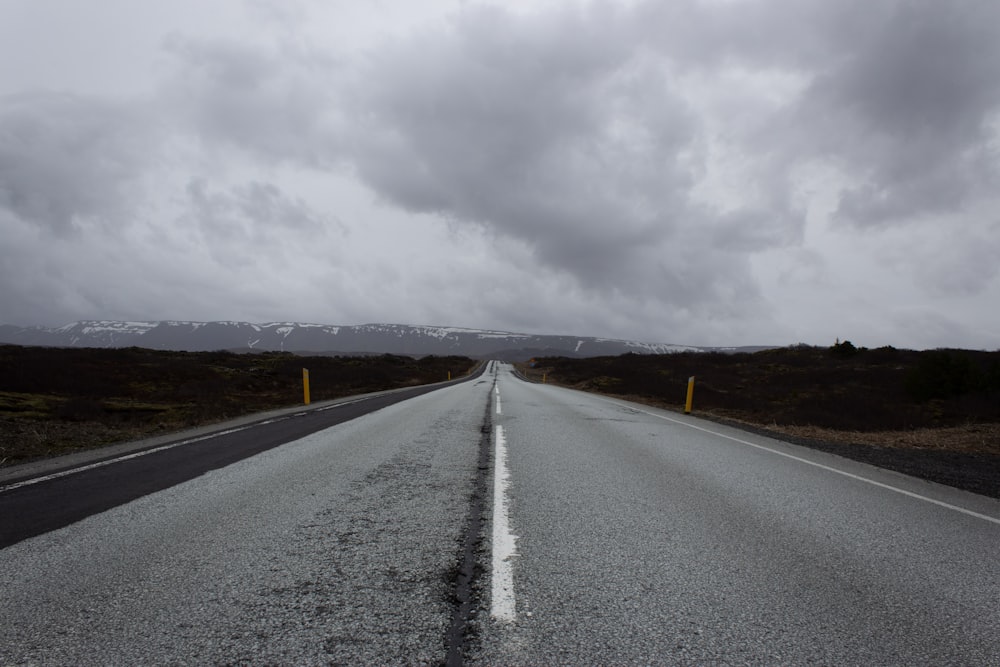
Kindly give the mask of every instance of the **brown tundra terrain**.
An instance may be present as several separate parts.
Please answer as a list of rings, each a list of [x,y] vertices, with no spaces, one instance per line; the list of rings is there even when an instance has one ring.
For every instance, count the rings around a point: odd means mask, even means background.
[[[303,402],[302,369],[309,368],[311,400],[320,401],[356,394],[441,381],[466,375],[477,363],[465,357],[425,357],[420,359],[391,355],[346,357],[319,356],[305,357],[289,353],[173,352],[135,348],[115,349],[27,347],[0,345],[0,465],[11,465],[193,427],[276,408],[292,406]]]
[[[672,409],[683,409],[689,376],[695,376],[693,414],[937,482],[1000,498],[1000,352],[957,350],[910,351],[891,348],[866,349],[840,342],[829,348],[798,346],[767,350],[751,354],[686,353],[652,356],[629,355],[583,359],[540,358],[519,366],[528,379],[541,380]]]
[[[926,479],[1000,498],[1000,352],[953,350],[912,351],[890,348],[864,349],[845,342],[826,348],[799,346],[739,354],[685,353],[587,358],[542,358],[518,366],[527,377],[678,410],[683,408],[688,378],[695,375],[694,414]],[[302,401],[301,368],[309,368],[313,401],[460,377],[475,367],[476,361],[462,357],[427,357],[420,359],[391,355],[355,357],[297,356],[289,353],[167,352],[142,349],[76,349],[0,346],[0,464],[5,466],[197,426],[270,409],[298,404]]]

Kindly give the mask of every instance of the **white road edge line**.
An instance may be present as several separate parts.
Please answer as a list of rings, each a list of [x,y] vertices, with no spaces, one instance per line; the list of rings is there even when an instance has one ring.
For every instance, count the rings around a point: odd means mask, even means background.
[[[495,456],[493,510],[491,617],[502,622],[512,622],[516,620],[516,611],[511,560],[516,554],[516,537],[510,533],[507,503],[507,491],[509,484],[509,474],[506,463],[506,440],[502,425],[497,425],[495,435]]]
[[[114,458],[51,474],[26,480],[5,486],[0,487],[0,493],[63,477],[109,465],[177,447],[237,432],[258,426],[279,421],[284,418],[277,418],[239,427],[221,431],[152,448]]]
[[[361,402],[368,399],[366,398],[360,398],[352,400],[338,403],[313,410],[315,412],[320,412],[338,408],[350,405]],[[307,414],[305,413],[297,413],[300,414]]]
[[[63,477],[146,455],[197,442],[284,420],[291,417],[284,416],[265,420],[251,424],[176,442],[111,459],[47,475],[0,487],[0,493]],[[307,415],[311,412],[318,412],[346,406],[366,400],[364,397],[309,411],[296,412],[290,416],[297,417]]]
[[[741,439],[721,433],[676,419],[637,408],[632,408],[643,413],[667,421],[733,441],[738,443],[759,449],[840,475],[878,487],[933,504],[999,525],[1000,519],[909,491],[829,466]],[[602,401],[617,405],[621,405],[611,400],[598,397]]]

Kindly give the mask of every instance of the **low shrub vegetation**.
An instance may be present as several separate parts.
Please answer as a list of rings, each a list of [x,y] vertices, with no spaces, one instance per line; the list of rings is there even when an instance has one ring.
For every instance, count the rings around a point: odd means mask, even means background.
[[[846,341],[827,348],[798,346],[739,354],[709,353],[680,353],[656,356],[631,354],[584,359],[542,358],[523,370],[531,377],[540,378],[544,372],[550,381],[582,389],[622,396],[638,397],[669,407],[683,405],[689,376],[696,376],[695,405],[698,411],[765,424],[820,427],[848,431],[884,431],[961,425],[971,422],[1000,423],[1000,353],[959,350],[910,351],[891,348],[865,349]]]
[[[0,465],[8,465],[218,421],[302,402],[302,368],[309,368],[312,402],[361,393],[429,383],[467,374],[476,364],[466,357],[426,357],[418,359],[393,355],[351,357],[339,356],[297,356],[291,353],[175,352],[137,348],[113,349],[27,347],[0,345]]]

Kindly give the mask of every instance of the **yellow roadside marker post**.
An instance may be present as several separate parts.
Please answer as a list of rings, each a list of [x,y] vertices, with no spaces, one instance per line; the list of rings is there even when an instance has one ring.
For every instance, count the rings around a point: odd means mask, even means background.
[[[688,380],[687,397],[686,395],[685,411],[684,409],[685,414],[690,414],[692,409],[693,396],[695,380],[695,376],[690,376]]]
[[[311,401],[310,396],[309,371],[303,367],[302,372],[303,383],[304,403],[305,405],[309,405]]]

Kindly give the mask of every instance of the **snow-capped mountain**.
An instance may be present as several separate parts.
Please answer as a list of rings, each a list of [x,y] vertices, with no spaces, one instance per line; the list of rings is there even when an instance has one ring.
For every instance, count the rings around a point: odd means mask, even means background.
[[[431,354],[521,360],[536,356],[566,356],[587,357],[628,353],[651,354],[709,349],[669,344],[656,344],[588,337],[541,335],[447,327],[371,324],[347,326],[296,323],[198,322],[167,321],[153,322],[81,321],[58,328],[0,326],[0,343],[68,347],[140,347],[156,349],[199,351],[229,350],[356,354],[387,353],[421,356]]]

